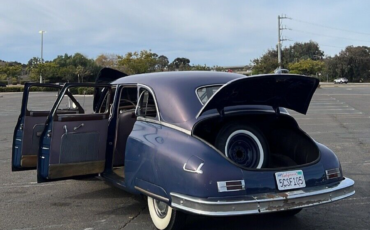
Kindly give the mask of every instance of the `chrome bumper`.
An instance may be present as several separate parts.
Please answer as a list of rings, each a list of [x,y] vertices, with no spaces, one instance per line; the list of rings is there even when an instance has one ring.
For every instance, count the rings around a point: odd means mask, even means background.
[[[311,187],[293,191],[276,193],[271,193],[252,195],[241,198],[237,200],[223,199],[203,199],[179,194],[175,193],[171,193],[172,202],[171,207],[188,212],[197,214],[213,216],[245,215],[248,214],[263,213],[287,210],[292,209],[303,208],[336,201],[340,200],[355,194],[354,185],[354,181],[346,177],[345,179],[337,183],[325,186]]]

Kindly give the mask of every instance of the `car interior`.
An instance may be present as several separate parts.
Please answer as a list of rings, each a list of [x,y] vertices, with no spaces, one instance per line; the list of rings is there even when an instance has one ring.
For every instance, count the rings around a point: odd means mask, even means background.
[[[119,106],[117,112],[116,137],[115,142],[113,162],[113,172],[124,179],[125,152],[128,137],[133,129],[138,116],[142,117],[155,119],[157,116],[156,108],[153,96],[149,91],[143,88],[140,89],[140,93],[139,102],[137,97],[138,95],[137,90],[137,87],[125,87],[121,90]],[[136,105],[138,104],[136,113],[135,114]]]

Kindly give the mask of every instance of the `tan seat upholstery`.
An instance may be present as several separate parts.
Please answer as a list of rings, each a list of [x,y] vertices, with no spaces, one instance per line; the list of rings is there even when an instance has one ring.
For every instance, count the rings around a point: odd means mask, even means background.
[[[134,112],[135,111],[131,110],[129,111],[124,111],[123,113],[119,113],[118,116],[118,121],[116,137],[116,144],[114,152],[114,155],[113,166],[124,166],[125,152],[127,139],[131,132],[136,121],[136,117]]]

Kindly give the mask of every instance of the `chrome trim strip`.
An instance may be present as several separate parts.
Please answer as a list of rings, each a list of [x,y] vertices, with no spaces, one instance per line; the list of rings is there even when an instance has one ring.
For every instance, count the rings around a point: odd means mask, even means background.
[[[158,121],[161,121],[161,117],[160,112],[158,105],[157,98],[156,100],[156,95],[155,95],[153,90],[148,86],[143,84],[139,84],[137,85],[138,87],[138,92],[139,94],[140,90],[141,87],[147,89],[152,95],[155,102],[156,107],[158,116]],[[135,111],[139,104],[139,100],[138,99],[137,107],[136,105]],[[137,98],[139,99],[141,98]]]
[[[191,135],[191,131],[177,126],[172,124],[166,123],[168,122],[158,121],[150,118],[138,117],[137,116],[137,120],[140,121],[149,122],[147,123],[152,123],[165,126],[169,128],[171,128],[184,133],[188,135]]]
[[[245,184],[244,180],[235,180],[231,181],[218,181],[217,184],[218,188],[218,192],[229,192],[240,191],[245,190]],[[238,182],[241,184],[239,185],[227,185],[227,182],[231,182],[233,183]],[[241,187],[239,186],[243,187],[240,189],[232,189],[232,187]],[[230,190],[227,189],[230,188]]]
[[[169,202],[169,199],[165,197],[163,197],[159,195],[152,193],[137,186],[134,186],[134,188],[143,193],[154,198],[161,200],[165,202]]]
[[[180,127],[169,123],[163,122],[161,122],[161,125],[166,126],[166,127],[174,129],[184,133],[188,135],[191,135],[191,131]]]
[[[223,199],[219,198],[213,200],[209,199],[193,197],[176,193],[170,193],[172,202],[171,207],[197,214],[213,216],[218,216],[239,215],[280,211],[308,207],[332,202],[346,198],[355,194],[354,185],[354,181],[346,177],[345,179],[334,184],[323,186],[305,188],[300,190],[296,190],[288,192],[270,193],[251,195],[233,199],[229,197]]]

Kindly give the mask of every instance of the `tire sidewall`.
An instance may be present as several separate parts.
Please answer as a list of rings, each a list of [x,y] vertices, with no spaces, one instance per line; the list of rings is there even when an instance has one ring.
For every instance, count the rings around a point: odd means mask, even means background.
[[[147,198],[148,204],[149,213],[153,223],[157,229],[164,230],[168,228],[170,226],[172,214],[173,214],[173,210],[169,205],[168,208],[167,215],[163,218],[158,217],[158,216],[155,210],[154,203],[154,199],[148,196]]]
[[[257,165],[256,169],[262,168],[266,166],[268,159],[268,147],[265,140],[266,140],[261,131],[256,127],[252,125],[248,124],[242,124],[233,122],[225,125],[219,132],[217,136],[215,145],[217,149],[224,153],[227,158],[230,159],[227,155],[227,150],[228,144],[231,139],[235,134],[239,134],[241,133],[247,135],[253,139],[256,143],[258,147],[260,154],[259,158],[259,162]]]

